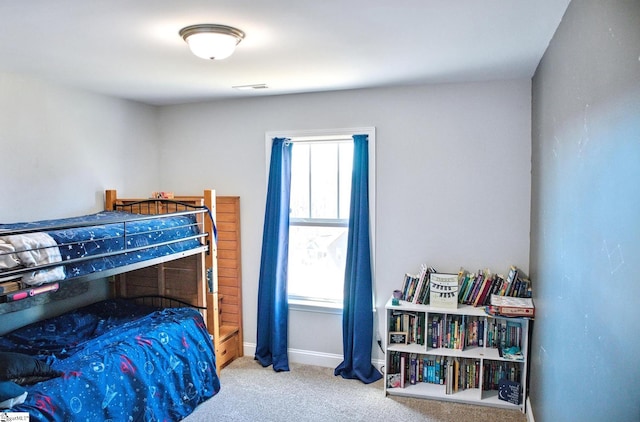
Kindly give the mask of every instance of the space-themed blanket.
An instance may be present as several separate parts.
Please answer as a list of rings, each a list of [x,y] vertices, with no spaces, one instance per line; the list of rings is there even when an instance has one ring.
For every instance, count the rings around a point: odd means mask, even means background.
[[[61,219],[9,224],[0,224],[0,264],[0,277],[2,269],[14,266],[34,267],[52,262],[68,261],[64,266],[44,269],[26,275],[22,282],[32,285],[77,277],[187,250],[201,246],[197,239],[180,240],[199,234],[199,229],[194,215],[147,216],[118,211],[106,211],[88,215]],[[17,230],[40,230],[58,246],[55,252],[56,259],[50,259],[51,244],[40,241],[36,242],[31,239],[38,233],[11,233]],[[89,260],[74,261],[85,257],[97,257]],[[47,259],[38,261],[39,255]]]
[[[215,395],[221,389],[216,370],[213,346],[200,312],[189,308],[158,309],[139,306],[125,300],[108,300],[30,325],[0,337],[0,352],[7,351],[30,355],[46,363],[62,375],[24,387],[28,393],[25,402],[11,408],[11,412],[28,412],[32,421],[134,421],[177,421],[190,414],[198,404]]]

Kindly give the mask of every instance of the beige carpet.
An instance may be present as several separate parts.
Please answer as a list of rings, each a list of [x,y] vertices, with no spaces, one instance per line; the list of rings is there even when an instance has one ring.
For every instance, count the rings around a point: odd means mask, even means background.
[[[404,421],[455,422],[475,421],[508,422],[526,422],[526,416],[518,411],[508,410],[431,400],[384,396],[382,381],[367,385],[355,380],[348,380],[333,375],[333,369],[307,365],[291,364],[289,372],[276,373],[270,367],[264,368],[251,357],[243,357],[233,362],[221,372],[221,391],[215,396],[199,406],[191,415],[183,420],[186,422],[235,421],[279,421],[313,422],[368,421]]]

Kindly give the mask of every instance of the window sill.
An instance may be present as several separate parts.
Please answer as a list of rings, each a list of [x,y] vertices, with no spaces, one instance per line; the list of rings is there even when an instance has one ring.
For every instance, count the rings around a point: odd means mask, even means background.
[[[322,313],[342,315],[343,311],[343,304],[335,302],[316,301],[310,300],[288,298],[289,311],[290,310],[308,312]],[[374,306],[371,311],[375,314],[377,310]]]
[[[289,310],[309,312],[324,313],[331,314],[342,315],[343,308],[342,303],[330,302],[296,299],[288,298]]]

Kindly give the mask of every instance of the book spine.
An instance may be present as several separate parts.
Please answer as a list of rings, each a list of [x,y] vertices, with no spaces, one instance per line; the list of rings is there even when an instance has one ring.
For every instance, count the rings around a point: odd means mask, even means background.
[[[496,274],[493,277],[493,279],[492,284],[484,299],[483,303],[481,305],[485,306],[490,304],[490,299],[492,294],[494,294],[499,291],[499,287],[501,284],[502,277]]]
[[[500,311],[502,315],[515,316],[520,316],[533,317],[535,313],[535,309],[533,308],[508,307],[501,307]]]
[[[481,271],[479,271],[477,276],[476,278],[476,282],[474,286],[474,290],[472,291],[467,303],[471,305],[475,301],[479,291],[483,284],[484,278],[484,277]]]
[[[0,294],[3,294],[19,290],[20,286],[18,282],[3,282],[5,283],[0,283]]]
[[[425,356],[422,360],[422,381],[425,382],[429,382],[429,373],[428,375],[429,369],[429,361]]]
[[[431,345],[432,348],[438,348],[439,340],[439,328],[438,319],[437,317],[433,317],[431,321],[432,332]]]
[[[406,373],[406,358],[404,352],[400,357],[400,375],[401,373],[400,380],[400,387],[403,388],[405,387]]]
[[[502,296],[510,296],[514,284],[518,276],[518,270],[516,266],[511,266],[508,274],[507,281],[505,288],[500,294]]]
[[[461,303],[468,304],[469,302],[469,298],[471,294],[474,289],[477,282],[477,278],[475,274],[469,274],[469,279],[468,286],[465,293]]]
[[[404,277],[404,281],[403,286],[401,299],[406,301],[410,286],[411,280],[411,275],[407,272]]]
[[[493,280],[491,276],[487,273],[484,277],[483,285],[480,290],[477,297],[475,303],[474,301],[474,306],[481,306],[483,305],[488,292],[493,282]]]
[[[469,274],[467,271],[460,282],[460,285],[458,298],[458,302],[462,304],[464,303],[464,299],[469,289],[471,283],[471,279]]]
[[[488,310],[492,313],[496,315],[510,317],[526,317],[533,318],[535,315],[535,308],[516,307],[504,306],[488,306]]]
[[[420,296],[422,293],[422,291],[426,274],[426,265],[422,264],[424,265],[421,265],[420,271],[417,277],[416,290],[413,296],[412,301],[412,302],[416,304],[419,303]]]
[[[411,354],[410,357],[410,365],[409,369],[410,371],[409,380],[410,384],[415,385],[417,381],[417,357],[415,354]]]

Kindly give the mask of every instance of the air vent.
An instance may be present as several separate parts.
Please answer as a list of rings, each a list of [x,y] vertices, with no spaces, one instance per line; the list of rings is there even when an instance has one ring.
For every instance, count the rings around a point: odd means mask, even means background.
[[[253,90],[266,89],[269,87],[265,84],[251,84],[249,85],[242,85],[232,86],[232,88],[240,90]]]

